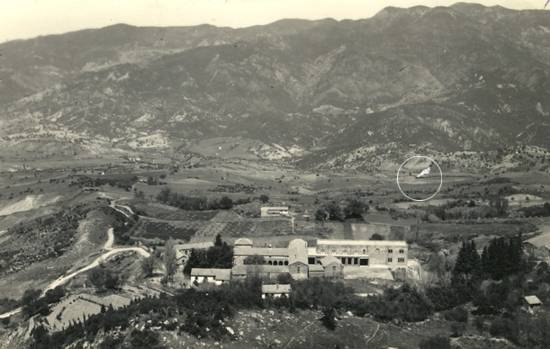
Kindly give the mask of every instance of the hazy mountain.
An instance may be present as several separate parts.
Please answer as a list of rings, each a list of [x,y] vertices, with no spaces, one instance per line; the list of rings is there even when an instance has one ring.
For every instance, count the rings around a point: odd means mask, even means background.
[[[284,20],[269,25],[238,29],[203,26],[179,28],[139,28],[123,25],[0,44],[0,124],[5,142],[15,142],[39,136],[82,142],[102,140],[123,147],[163,147],[193,140],[220,137],[239,137],[306,150],[311,164],[359,149],[387,150],[389,145],[397,149],[416,146],[445,151],[493,149],[517,143],[548,147],[550,143],[550,14],[544,11],[520,11],[470,4],[457,4],[450,7],[386,8],[370,19],[351,21],[322,20],[318,21]]]

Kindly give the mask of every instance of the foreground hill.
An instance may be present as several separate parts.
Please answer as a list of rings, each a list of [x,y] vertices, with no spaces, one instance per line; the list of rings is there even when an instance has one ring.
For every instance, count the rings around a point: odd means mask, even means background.
[[[0,108],[3,141],[12,146],[37,139],[54,138],[82,145],[74,152],[85,152],[100,148],[155,148],[174,149],[182,144],[219,137],[235,137],[259,141],[286,152],[290,156],[307,154],[302,163],[319,164],[340,154],[366,148],[381,149],[390,144],[399,151],[419,147],[444,152],[489,150],[516,144],[549,147],[550,137],[550,14],[544,11],[515,11],[502,8],[460,3],[449,7],[386,8],[370,19],[351,21],[322,20],[318,21],[285,20],[264,26],[236,29],[207,26],[176,28],[139,28],[123,25],[0,44],[3,59]]]

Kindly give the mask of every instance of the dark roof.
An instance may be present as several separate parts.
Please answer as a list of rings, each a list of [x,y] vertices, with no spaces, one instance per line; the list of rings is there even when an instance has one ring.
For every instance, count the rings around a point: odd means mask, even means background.
[[[198,276],[209,277],[213,276],[216,280],[225,281],[229,281],[231,278],[231,269],[227,269],[207,268],[192,268],[191,272],[191,276]]]

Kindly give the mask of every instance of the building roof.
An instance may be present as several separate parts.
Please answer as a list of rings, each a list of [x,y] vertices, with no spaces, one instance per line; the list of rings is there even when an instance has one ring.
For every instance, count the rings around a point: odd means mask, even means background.
[[[308,265],[308,260],[307,241],[300,239],[294,239],[289,242],[288,249],[289,265],[295,263],[299,262]]]
[[[527,303],[531,306],[536,305],[542,305],[542,303],[539,298],[535,295],[531,295],[529,296],[525,296],[524,298]]]
[[[289,250],[286,248],[277,248],[261,247],[239,246],[234,246],[234,255],[237,256],[261,255],[264,256],[280,256],[289,257]]]
[[[279,210],[287,210],[290,208],[287,206],[263,206],[265,207],[261,207],[261,209],[266,210],[270,209]]]
[[[337,258],[333,256],[327,256],[320,259],[320,262],[322,266],[326,266],[331,264],[336,263],[340,265],[342,264],[340,260]]]
[[[205,241],[207,242],[197,242],[191,243],[179,244],[175,245],[175,249],[178,250],[202,249],[207,249],[213,246],[214,246],[214,242],[210,241]]]
[[[272,284],[270,285],[262,285],[262,293],[265,294],[269,294],[286,293],[286,294],[290,293],[291,289],[291,285],[289,284]]]
[[[331,245],[354,246],[358,245],[362,246],[385,246],[404,247],[408,246],[406,241],[398,240],[354,240],[318,239],[317,242],[317,246],[322,245]]]
[[[240,245],[248,246],[252,246],[253,244],[252,240],[247,238],[240,238],[236,240],[235,239],[234,246],[242,246]]]
[[[229,281],[231,278],[231,269],[206,268],[192,268],[191,272],[191,276],[213,277],[217,280],[222,281]]]
[[[250,273],[254,272],[263,273],[288,273],[289,271],[288,266],[263,265],[236,265],[231,269],[233,275],[247,275],[249,271]]]
[[[318,264],[312,264],[308,266],[309,268],[309,272],[324,272],[324,269],[322,265]]]

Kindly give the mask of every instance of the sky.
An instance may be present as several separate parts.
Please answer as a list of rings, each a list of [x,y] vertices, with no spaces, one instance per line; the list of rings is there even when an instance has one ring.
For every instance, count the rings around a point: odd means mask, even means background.
[[[458,1],[434,0],[0,0],[0,42],[49,34],[55,34],[87,28],[97,28],[119,23],[125,23],[138,26],[185,26],[207,23],[218,26],[242,27],[269,23],[284,18],[320,19],[329,17],[337,19],[355,19],[371,17],[386,6],[409,7],[418,5],[435,6],[448,6]],[[476,2],[489,6],[498,5],[515,9],[542,9],[546,0],[480,0]]]

